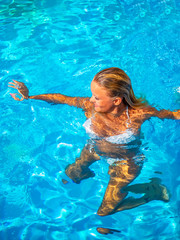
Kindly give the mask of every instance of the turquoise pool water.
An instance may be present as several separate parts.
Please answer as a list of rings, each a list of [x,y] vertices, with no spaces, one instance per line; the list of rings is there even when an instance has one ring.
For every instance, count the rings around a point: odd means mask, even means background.
[[[151,104],[155,104],[159,107],[173,110],[180,107],[179,88],[179,60],[180,44],[179,11],[180,5],[177,0],[155,1],[127,0],[121,1],[109,0],[91,1],[23,0],[2,0],[0,4],[0,65],[1,113],[0,128],[1,132],[0,139],[1,150],[0,155],[0,210],[0,239],[23,240],[74,240],[113,239],[134,240],[138,239],[155,240],[174,240],[179,238],[179,201],[180,195],[179,178],[180,145],[179,136],[180,126],[178,121],[153,119],[143,124],[144,144],[143,150],[147,158],[141,173],[134,183],[143,183],[154,177],[161,178],[162,183],[166,185],[171,193],[171,201],[167,203],[154,201],[140,207],[105,217],[99,217],[96,212],[101,202],[108,180],[108,166],[104,161],[93,164],[91,169],[96,173],[95,177],[84,181],[80,184],[69,183],[63,186],[62,178],[67,178],[64,173],[64,168],[78,157],[87,139],[83,125],[85,118],[81,110],[61,105],[50,105],[44,102],[32,101],[17,102],[12,99],[9,93],[13,91],[7,88],[8,82],[14,79],[25,82],[30,90],[30,95],[42,93],[58,92],[74,96],[90,96],[90,83],[94,75],[101,69],[113,66],[119,67],[126,71],[131,78],[136,94],[143,94]],[[122,232],[111,235],[100,235],[95,228],[101,226],[117,229]]]

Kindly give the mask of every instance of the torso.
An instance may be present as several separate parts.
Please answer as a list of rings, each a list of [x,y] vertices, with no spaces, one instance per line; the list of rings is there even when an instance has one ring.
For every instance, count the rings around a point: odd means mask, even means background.
[[[100,113],[94,112],[96,111],[91,110],[91,114],[88,113],[88,118],[92,119],[91,120],[91,129],[93,133],[100,137],[109,137],[123,134],[130,130],[134,135],[140,134],[139,133],[139,129],[140,131],[141,126],[145,119],[144,109],[143,108],[139,109],[133,109],[129,107],[125,109],[121,115],[117,117],[115,117],[109,114]]]
[[[139,154],[139,148],[141,145],[141,139],[140,128],[144,121],[148,119],[154,115],[154,108],[150,106],[145,107],[141,108],[135,109],[128,107],[128,112],[125,110],[117,117],[108,114],[100,113],[95,111],[92,104],[87,101],[84,109],[87,119],[84,125],[86,131],[90,137],[92,143],[95,147],[96,151],[100,156],[104,156],[113,158],[124,159],[128,158],[129,159],[135,157]]]
[[[113,117],[112,115],[100,113],[94,111],[93,105],[89,105],[85,112],[87,119],[84,125],[87,133],[90,137],[91,141],[95,147],[96,151],[100,156],[104,156],[114,158],[123,159],[127,158],[129,159],[134,157],[138,155],[139,151],[139,147],[141,146],[141,139],[140,130],[141,126],[145,120],[149,119],[152,115],[152,107],[148,106],[143,108],[135,109],[130,108],[126,109],[117,117]]]

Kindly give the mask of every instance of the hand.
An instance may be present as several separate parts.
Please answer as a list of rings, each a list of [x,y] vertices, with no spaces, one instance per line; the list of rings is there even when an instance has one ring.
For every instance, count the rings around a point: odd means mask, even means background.
[[[178,111],[173,112],[174,118],[178,120],[180,119],[180,110],[176,110]]]
[[[12,81],[14,82],[9,82],[9,85],[8,86],[12,88],[14,88],[18,90],[18,93],[12,94],[11,95],[15,100],[19,101],[23,101],[24,99],[28,99],[29,90],[28,89],[25,85],[24,83],[14,80]],[[18,98],[17,96],[18,94]]]

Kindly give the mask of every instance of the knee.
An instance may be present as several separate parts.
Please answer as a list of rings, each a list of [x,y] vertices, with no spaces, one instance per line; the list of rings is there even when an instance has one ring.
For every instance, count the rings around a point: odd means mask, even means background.
[[[98,210],[97,215],[104,217],[102,216],[107,216],[108,214],[104,212],[100,211],[99,212]]]
[[[99,210],[98,208],[97,215],[104,217],[102,216],[106,216],[112,214],[112,209],[111,211],[106,209],[107,210],[103,209],[100,208]]]

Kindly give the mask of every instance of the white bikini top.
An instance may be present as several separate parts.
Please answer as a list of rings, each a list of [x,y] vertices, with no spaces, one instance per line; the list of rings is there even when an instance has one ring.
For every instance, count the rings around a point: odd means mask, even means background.
[[[124,133],[123,131],[122,134],[106,137],[102,138],[109,142],[117,144],[126,144],[136,139],[136,137],[134,133],[131,129],[127,129]],[[91,118],[90,118],[88,119],[87,119],[83,125],[84,129],[85,127],[86,132],[89,136],[90,138],[95,139],[100,139],[100,137],[99,137],[95,134],[91,128]],[[128,106],[126,109],[126,113],[129,120],[130,120],[128,110]]]

